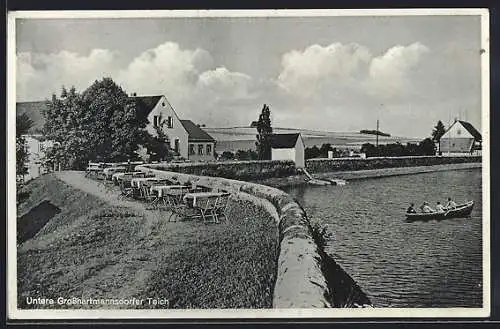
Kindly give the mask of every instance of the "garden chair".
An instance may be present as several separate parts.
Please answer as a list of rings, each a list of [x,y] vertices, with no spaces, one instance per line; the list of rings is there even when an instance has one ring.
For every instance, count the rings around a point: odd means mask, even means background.
[[[141,195],[143,199],[147,204],[145,209],[155,209],[157,208],[157,204],[159,200],[158,196],[154,193],[151,192],[150,187],[144,184],[141,187]]]
[[[204,200],[200,200],[200,204],[198,207],[199,210],[204,223],[207,223],[209,218],[211,218],[214,224],[215,223],[217,222],[215,215],[215,211],[214,213],[217,198],[211,197],[209,197]]]
[[[168,194],[164,196],[164,202],[167,207],[167,209],[171,212],[168,221],[173,221],[175,222],[177,218],[184,219],[191,217],[192,212],[191,212],[189,207],[184,203],[182,201],[179,197],[175,195],[170,195]]]
[[[125,183],[124,181],[120,181],[119,187],[120,185],[120,191],[119,200],[122,200],[128,198],[132,198],[134,195],[135,190],[133,187],[125,185]]]
[[[227,222],[227,213],[230,197],[231,196],[229,193],[225,193],[217,198],[214,206],[213,213],[213,214],[215,218],[215,222],[219,223],[219,218],[224,217]]]

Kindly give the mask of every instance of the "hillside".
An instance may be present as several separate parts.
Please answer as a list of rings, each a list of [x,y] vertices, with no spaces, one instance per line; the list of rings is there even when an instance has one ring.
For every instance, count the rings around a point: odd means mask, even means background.
[[[272,219],[264,210],[244,201],[234,201],[228,217],[231,222],[214,225],[208,225],[193,221],[168,222],[166,211],[146,210],[143,204],[137,201],[118,201],[117,196],[119,192],[116,186],[104,187],[97,182],[83,177],[82,172],[60,172],[39,177],[26,185],[27,198],[18,205],[18,255],[17,262],[18,308],[51,307],[55,306],[27,305],[27,297],[64,298],[76,297],[81,298],[125,299],[168,298],[169,305],[156,305],[124,306],[130,308],[266,308],[271,307],[277,254],[276,228]],[[84,308],[118,308],[124,305],[85,305]],[[83,306],[66,306],[61,308],[80,308]]]
[[[358,132],[330,132],[306,129],[290,128],[278,128],[273,128],[273,133],[301,133],[306,147],[311,147],[315,145],[319,147],[325,143],[331,143],[335,148],[355,149],[359,149],[363,143],[375,143],[376,135],[369,135]],[[216,148],[218,152],[229,151],[235,151],[239,149],[255,149],[255,143],[257,131],[254,127],[231,127],[229,128],[204,128],[217,142]],[[378,140],[379,144],[385,144],[399,142],[403,144],[410,142],[417,142],[421,140],[414,138],[391,136],[379,136]]]

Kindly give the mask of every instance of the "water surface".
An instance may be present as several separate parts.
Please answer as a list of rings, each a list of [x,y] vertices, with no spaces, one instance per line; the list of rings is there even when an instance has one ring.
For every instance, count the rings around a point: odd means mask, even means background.
[[[309,217],[327,224],[334,235],[327,249],[339,265],[357,281],[376,307],[482,307],[482,216],[481,169],[447,171],[352,181],[345,186],[318,186],[296,187],[287,190],[306,210]],[[403,214],[411,201],[418,205],[427,200],[434,208],[436,201],[445,202],[449,195],[459,203],[474,199],[475,205],[470,218],[407,222]]]

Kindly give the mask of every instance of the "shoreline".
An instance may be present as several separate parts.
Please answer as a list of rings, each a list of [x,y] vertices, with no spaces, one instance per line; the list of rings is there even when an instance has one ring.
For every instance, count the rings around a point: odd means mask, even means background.
[[[321,179],[343,179],[348,181],[355,180],[377,178],[425,173],[453,170],[462,170],[482,168],[482,163],[478,162],[479,163],[467,163],[449,164],[425,166],[407,167],[399,167],[348,171],[338,171],[319,173],[310,172],[314,178]],[[277,188],[285,188],[303,186],[307,186],[309,185],[303,174],[279,178],[271,178],[253,182]]]

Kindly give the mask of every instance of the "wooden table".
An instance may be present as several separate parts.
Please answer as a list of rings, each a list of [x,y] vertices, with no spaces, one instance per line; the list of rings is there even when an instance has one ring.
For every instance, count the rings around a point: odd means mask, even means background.
[[[134,177],[136,178],[132,178],[131,183],[132,187],[142,188],[140,187],[146,182],[159,182],[163,179],[155,177],[154,177]]]
[[[152,193],[156,191],[158,195],[158,197],[162,197],[165,194],[172,195],[176,195],[185,194],[189,189],[189,187],[184,185],[154,185],[150,188]]]
[[[111,167],[103,169],[103,172],[106,177],[107,179],[115,173],[121,173],[126,171],[126,167],[118,166],[116,167]]]
[[[216,198],[225,195],[227,195],[227,193],[219,192],[196,192],[192,193],[187,193],[183,196],[183,200],[188,204],[192,205],[193,207],[197,207],[197,200],[204,199],[212,198]]]

